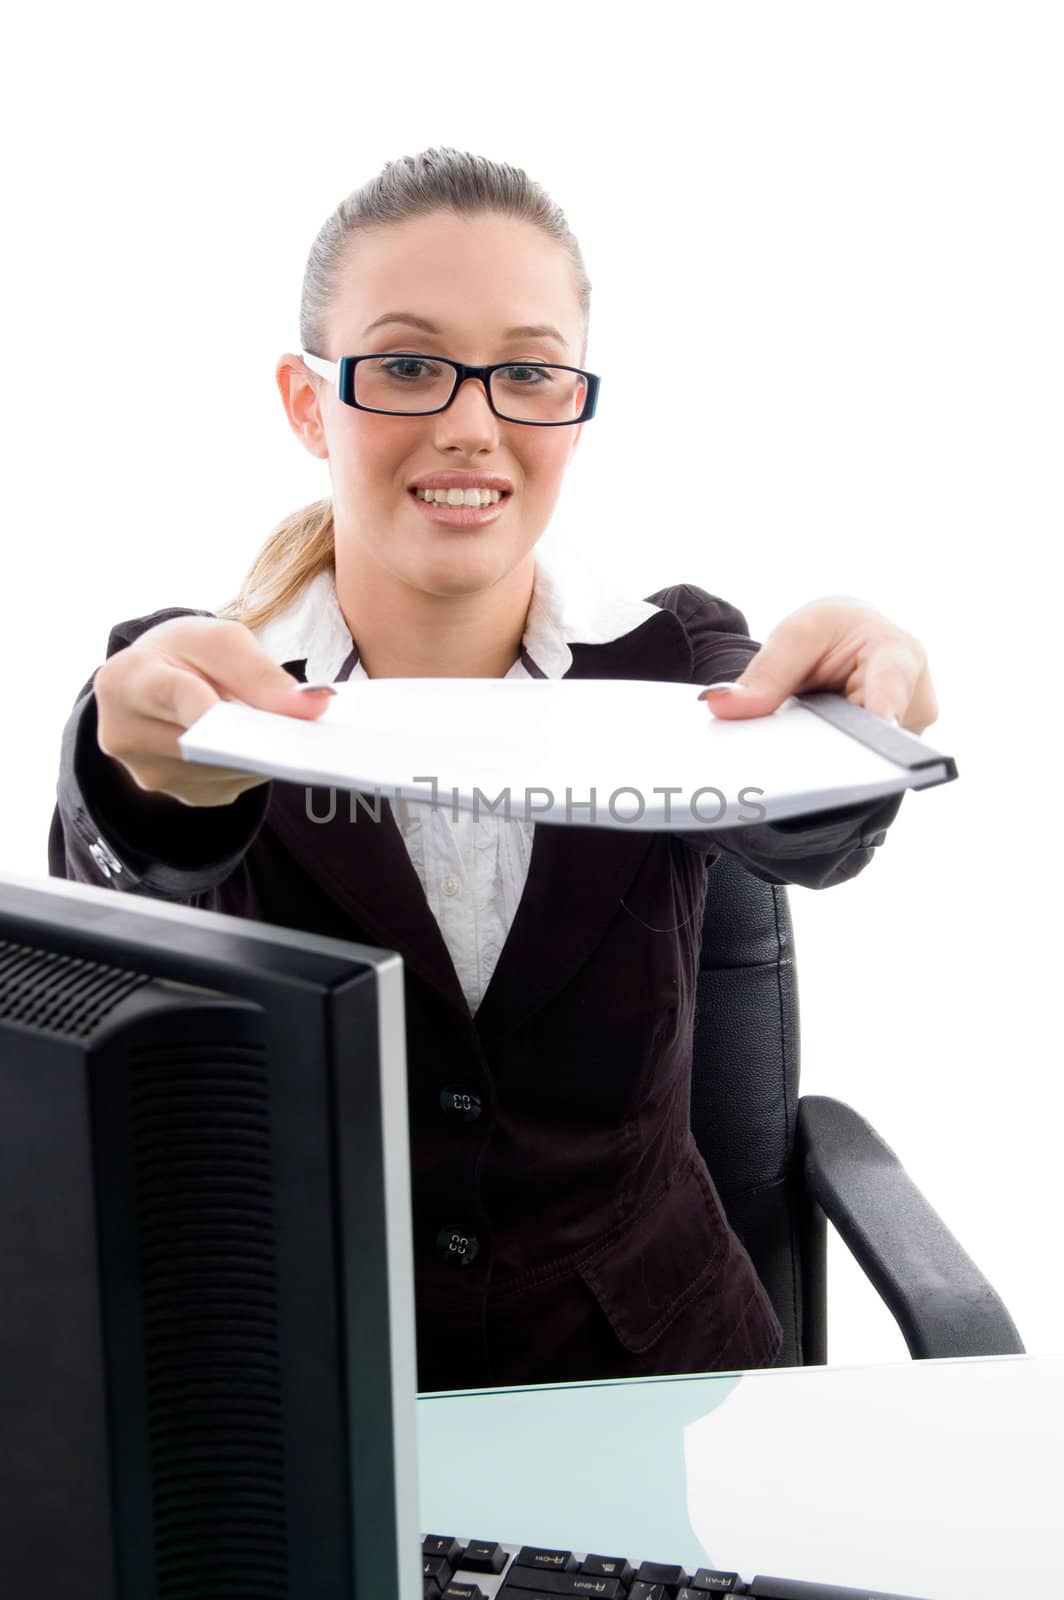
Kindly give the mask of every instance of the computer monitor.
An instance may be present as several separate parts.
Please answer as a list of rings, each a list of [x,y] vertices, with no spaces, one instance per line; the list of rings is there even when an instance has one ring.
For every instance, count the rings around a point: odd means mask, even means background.
[[[416,1376],[402,964],[391,952],[81,884],[0,875],[0,1595],[15,1600],[355,1600],[420,1600],[415,1451]]]

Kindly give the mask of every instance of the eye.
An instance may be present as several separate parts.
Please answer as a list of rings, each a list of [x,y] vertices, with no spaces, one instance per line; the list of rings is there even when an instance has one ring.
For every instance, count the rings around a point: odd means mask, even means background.
[[[400,381],[415,381],[425,375],[436,375],[439,371],[438,367],[417,357],[409,356],[397,356],[381,359],[378,364],[379,370]]]
[[[499,369],[499,375],[507,380],[516,382],[522,386],[537,386],[541,383],[550,381],[550,373],[544,364],[524,363],[515,363]]]

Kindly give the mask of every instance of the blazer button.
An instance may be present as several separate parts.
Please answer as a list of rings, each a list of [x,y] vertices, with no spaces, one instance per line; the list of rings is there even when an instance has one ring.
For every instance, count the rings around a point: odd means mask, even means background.
[[[456,1115],[466,1122],[475,1120],[480,1116],[482,1109],[482,1102],[477,1093],[451,1084],[440,1091],[440,1105],[445,1111]]]
[[[460,1229],[448,1227],[440,1230],[437,1236],[436,1246],[438,1255],[443,1259],[457,1266],[466,1267],[472,1264],[479,1252],[479,1241],[475,1235]]]

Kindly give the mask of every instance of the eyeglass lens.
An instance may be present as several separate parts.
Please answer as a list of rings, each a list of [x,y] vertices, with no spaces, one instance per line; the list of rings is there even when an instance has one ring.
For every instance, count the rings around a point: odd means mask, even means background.
[[[455,370],[447,364],[408,356],[388,356],[360,360],[355,367],[354,396],[360,406],[391,412],[426,413],[447,405],[455,382]],[[560,422],[579,415],[586,399],[586,380],[578,373],[546,364],[515,364],[495,370],[490,377],[492,401],[500,414],[512,420],[534,422]]]

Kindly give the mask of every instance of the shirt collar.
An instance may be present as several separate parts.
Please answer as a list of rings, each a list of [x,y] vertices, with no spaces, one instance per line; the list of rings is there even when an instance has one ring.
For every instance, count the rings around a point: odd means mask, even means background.
[[[563,678],[572,666],[571,644],[605,644],[626,635],[661,609],[646,600],[632,600],[597,583],[594,589],[580,586],[537,555],[533,592],[522,643],[524,652],[539,672],[548,677]],[[286,608],[253,632],[259,644],[279,665],[304,660],[307,683],[332,683],[356,647],[337,599],[333,569],[329,567],[304,585]],[[519,661],[511,671],[516,676],[533,675]],[[350,676],[366,676],[357,663]]]

